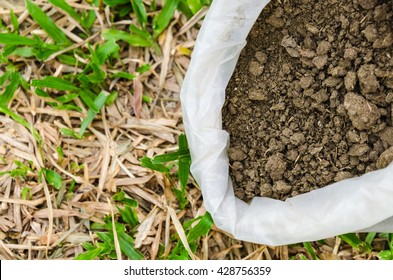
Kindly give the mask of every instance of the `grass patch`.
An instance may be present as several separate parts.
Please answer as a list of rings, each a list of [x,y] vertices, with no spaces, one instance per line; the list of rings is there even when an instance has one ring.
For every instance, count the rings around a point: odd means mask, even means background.
[[[178,167],[178,171],[175,175],[179,180],[179,187],[173,187],[173,190],[180,204],[180,209],[184,209],[188,202],[186,195],[187,191],[186,189],[190,172],[191,158],[188,148],[187,137],[183,134],[179,136],[179,147],[177,151],[170,153],[159,155],[153,158],[143,157],[141,160],[141,165],[150,169],[164,173],[170,181],[170,171],[173,165],[173,161]]]

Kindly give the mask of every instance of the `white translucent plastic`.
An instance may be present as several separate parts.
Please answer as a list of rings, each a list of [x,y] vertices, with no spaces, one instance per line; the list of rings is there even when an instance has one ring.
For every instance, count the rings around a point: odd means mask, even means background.
[[[205,207],[212,215],[216,225],[241,240],[271,245],[278,245],[317,240],[350,232],[372,231],[383,232],[393,232],[393,164],[382,170],[369,173],[360,177],[342,181],[311,192],[288,199],[284,202],[268,198],[254,198],[249,205],[235,197],[229,173],[227,150],[230,135],[222,129],[221,111],[225,98],[225,89],[234,69],[240,53],[246,43],[246,37],[262,10],[269,1],[263,0],[214,0],[199,33],[188,71],[182,87],[181,96],[185,128],[189,143],[192,159],[191,171],[202,190]]]

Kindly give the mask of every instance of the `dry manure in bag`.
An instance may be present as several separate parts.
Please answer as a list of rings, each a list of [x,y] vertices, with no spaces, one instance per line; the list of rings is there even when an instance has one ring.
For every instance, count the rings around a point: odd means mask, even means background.
[[[223,128],[230,133],[230,146],[228,152],[230,163],[230,173],[234,186],[235,195],[246,202],[258,195],[282,200],[387,166],[393,159],[393,2],[389,0],[357,0],[352,1],[324,0],[287,0],[270,2],[262,12],[248,36],[246,46],[241,53],[234,73],[226,90],[226,101],[223,110]]]

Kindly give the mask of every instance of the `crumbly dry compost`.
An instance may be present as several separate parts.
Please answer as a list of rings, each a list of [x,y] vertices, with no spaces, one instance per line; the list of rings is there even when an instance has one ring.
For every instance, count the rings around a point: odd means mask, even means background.
[[[230,161],[230,171],[236,196],[246,201],[256,196],[264,196],[283,200],[347,178],[361,175],[367,172],[385,167],[393,160],[393,29],[393,0],[354,0],[349,1],[327,0],[272,0],[262,12],[249,35],[247,45],[241,54],[235,71],[227,88],[226,102],[223,109],[223,126],[230,134],[230,147],[228,153]]]

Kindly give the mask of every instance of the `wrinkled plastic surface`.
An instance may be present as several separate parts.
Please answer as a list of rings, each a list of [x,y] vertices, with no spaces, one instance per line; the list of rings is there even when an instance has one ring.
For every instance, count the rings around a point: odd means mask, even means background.
[[[225,100],[225,89],[236,65],[240,52],[246,43],[246,38],[261,11],[269,1],[265,0],[215,0],[212,5],[204,21],[197,40],[187,75],[182,87],[181,96],[185,128],[189,143],[192,159],[191,172],[201,188],[206,209],[211,213],[216,224],[220,228],[234,235],[237,239],[269,245],[278,245],[323,239],[345,233],[365,231],[393,232],[393,164],[384,169],[369,173],[359,177],[342,181],[311,192],[288,199],[285,202],[268,198],[254,198],[249,205],[235,197],[229,173],[227,151],[229,140],[229,134],[222,129],[221,109]]]

